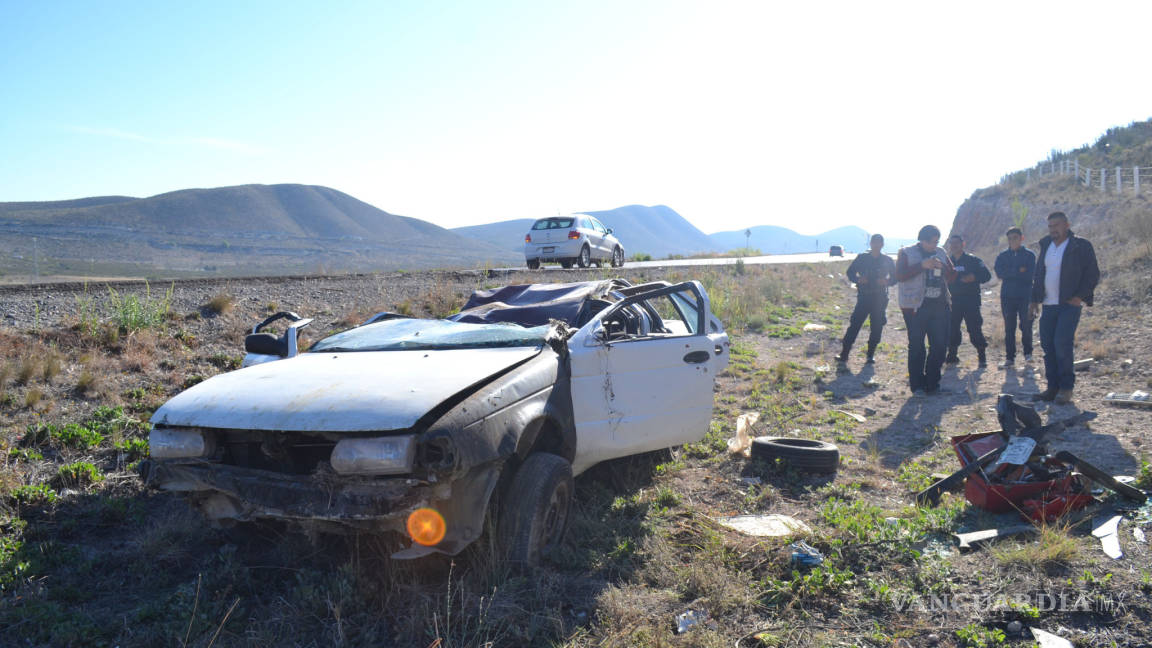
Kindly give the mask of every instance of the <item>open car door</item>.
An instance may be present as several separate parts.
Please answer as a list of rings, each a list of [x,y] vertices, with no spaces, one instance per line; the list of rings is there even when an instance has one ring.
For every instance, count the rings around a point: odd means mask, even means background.
[[[699,441],[708,432],[712,412],[715,375],[727,365],[728,338],[719,322],[711,313],[707,293],[697,281],[672,285],[662,282],[622,289],[623,298],[602,311],[568,340],[573,414],[577,437],[577,458],[573,468],[577,473],[603,460]]]

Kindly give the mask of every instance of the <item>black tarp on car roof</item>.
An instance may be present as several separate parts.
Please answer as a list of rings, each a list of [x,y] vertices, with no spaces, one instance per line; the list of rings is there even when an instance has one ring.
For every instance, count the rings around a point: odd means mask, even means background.
[[[548,324],[550,320],[560,320],[572,326],[583,325],[586,301],[591,297],[603,295],[613,286],[610,280],[558,284],[538,284],[516,285],[474,292],[460,312],[447,318],[456,321],[474,323],[512,323],[528,327]]]

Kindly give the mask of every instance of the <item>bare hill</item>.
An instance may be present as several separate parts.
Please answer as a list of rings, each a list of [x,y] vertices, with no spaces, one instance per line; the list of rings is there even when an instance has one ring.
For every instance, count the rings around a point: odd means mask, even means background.
[[[146,198],[104,197],[41,203],[0,203],[0,254],[0,274],[103,276],[196,276],[351,271],[501,264],[517,261],[517,255],[418,219],[391,214],[331,188],[303,185],[247,185],[210,189],[187,189]]]

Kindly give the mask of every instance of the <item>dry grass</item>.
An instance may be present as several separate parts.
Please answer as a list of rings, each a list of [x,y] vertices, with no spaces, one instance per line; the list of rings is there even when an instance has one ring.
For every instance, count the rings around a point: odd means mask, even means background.
[[[991,554],[1001,566],[1015,568],[1037,567],[1045,570],[1071,564],[1079,557],[1079,543],[1069,534],[1072,530],[1065,526],[1055,526],[1045,525],[1040,527],[1034,539],[997,545],[991,548]]]
[[[204,305],[204,309],[211,313],[219,315],[226,313],[232,310],[235,304],[236,299],[234,295],[222,292],[214,296]]]

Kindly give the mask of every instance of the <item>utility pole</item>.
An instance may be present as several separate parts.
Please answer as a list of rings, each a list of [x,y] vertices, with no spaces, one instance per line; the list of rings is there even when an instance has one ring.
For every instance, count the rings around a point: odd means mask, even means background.
[[[750,237],[751,233],[750,228],[746,229],[745,233],[746,237],[746,252],[744,253],[748,254],[747,250],[750,249]]]

